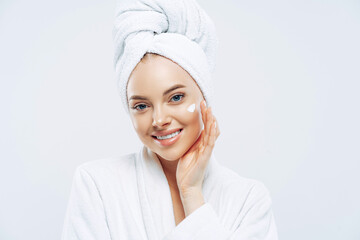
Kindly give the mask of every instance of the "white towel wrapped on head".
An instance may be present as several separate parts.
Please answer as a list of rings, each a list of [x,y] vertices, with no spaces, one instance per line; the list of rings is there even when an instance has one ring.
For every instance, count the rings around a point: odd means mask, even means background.
[[[114,62],[116,74],[116,79],[122,101],[127,112],[129,112],[126,93],[128,80],[131,73],[138,63],[147,52],[159,54],[174,61],[191,75],[198,85],[203,94],[208,106],[210,106],[214,93],[212,81],[212,75],[215,65],[218,41],[214,24],[204,10],[199,6],[195,0],[139,0],[121,4],[117,11],[115,23],[113,31],[113,36],[115,49]]]

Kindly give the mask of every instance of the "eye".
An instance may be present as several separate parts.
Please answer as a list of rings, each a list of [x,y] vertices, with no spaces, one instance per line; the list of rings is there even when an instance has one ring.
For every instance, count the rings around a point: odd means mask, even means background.
[[[139,111],[141,111],[145,109],[146,105],[144,104],[139,104],[131,108]],[[142,108],[143,106],[144,108]]]
[[[174,102],[179,102],[181,99],[182,101],[182,99],[184,96],[184,94],[178,94],[174,95],[171,99],[174,99],[176,101]]]

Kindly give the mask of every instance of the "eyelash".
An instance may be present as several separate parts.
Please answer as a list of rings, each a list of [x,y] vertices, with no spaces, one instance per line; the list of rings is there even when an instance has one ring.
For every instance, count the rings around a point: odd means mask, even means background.
[[[179,101],[175,101],[175,102],[179,102],[182,101],[183,97],[184,99],[185,94],[176,94],[172,97],[170,98],[172,99],[176,96],[181,96],[181,99]],[[139,104],[133,107],[130,108],[134,109],[138,111],[141,111],[145,109],[138,110],[137,107],[140,106],[144,105],[147,106],[144,104]]]

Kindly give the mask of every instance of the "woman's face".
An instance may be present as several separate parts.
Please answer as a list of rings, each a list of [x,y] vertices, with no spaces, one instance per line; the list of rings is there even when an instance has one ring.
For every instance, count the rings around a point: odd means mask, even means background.
[[[143,59],[136,67],[130,76],[127,89],[127,96],[130,115],[134,128],[144,145],[159,156],[166,160],[172,161],[180,159],[196,141],[200,135],[203,125],[200,109],[200,103],[204,98],[197,84],[187,72],[174,62],[164,57],[157,55],[151,54]],[[166,140],[159,140],[153,135],[159,135],[163,131],[167,131],[174,132],[179,129],[182,129],[179,135]]]

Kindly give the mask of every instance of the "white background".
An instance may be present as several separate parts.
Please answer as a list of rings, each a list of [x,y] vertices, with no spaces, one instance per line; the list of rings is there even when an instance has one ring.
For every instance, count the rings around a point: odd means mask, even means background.
[[[264,1],[199,0],[200,4],[216,24],[220,45],[215,75],[216,95],[213,109],[221,131],[214,153],[219,162],[244,176],[261,180],[271,192],[274,212],[280,238],[294,240],[323,239],[360,240],[360,156],[359,152],[360,118],[359,108],[360,72],[360,2],[347,0],[335,1],[284,0]],[[73,174],[76,166],[84,162],[104,157],[117,156],[137,151],[141,144],[122,105],[116,89],[112,58],[113,54],[112,31],[116,1],[84,0],[73,1],[17,0],[1,0],[0,5],[0,161],[0,239],[9,240],[18,239],[39,240],[60,239],[61,232]]]

